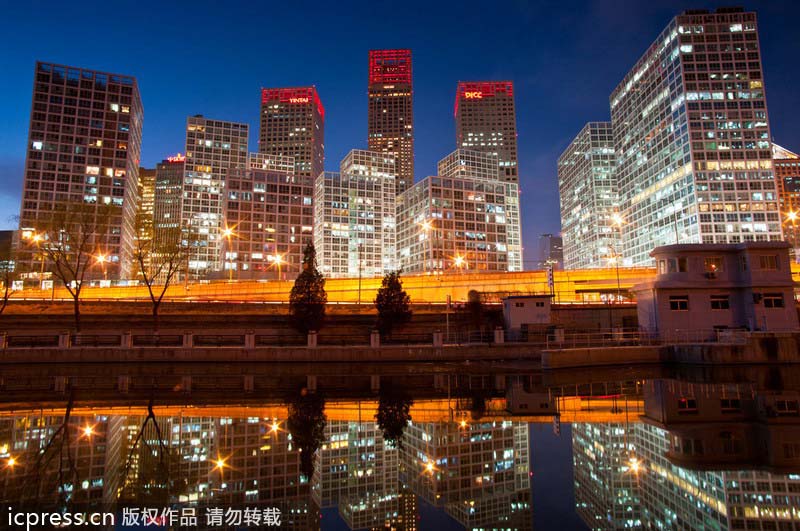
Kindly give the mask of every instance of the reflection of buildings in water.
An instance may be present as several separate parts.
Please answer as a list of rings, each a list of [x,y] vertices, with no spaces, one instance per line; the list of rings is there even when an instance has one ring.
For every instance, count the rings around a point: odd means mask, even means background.
[[[78,418],[71,418],[69,424],[64,424],[64,417],[46,416],[28,416],[0,420],[0,457],[6,460],[6,468],[0,476],[0,502],[9,503],[34,502],[41,505],[69,503],[90,504],[111,503],[115,501],[125,457],[122,453],[123,448],[120,435],[124,427],[121,418],[101,416]],[[8,466],[8,459],[13,459],[14,466]]]
[[[460,423],[410,423],[405,432],[401,453],[401,476],[417,494],[433,505],[445,508],[446,512],[468,528],[500,526],[504,529],[524,530],[532,528],[529,470],[529,428],[527,424],[507,421],[493,421],[470,423],[465,421]]]
[[[317,452],[312,483],[312,497],[321,508],[338,506],[340,514],[351,529],[379,527],[389,524],[401,529],[412,529],[407,525],[399,527],[403,522],[403,508],[407,503],[401,499],[409,493],[401,493],[398,472],[398,451],[384,441],[381,430],[373,420],[362,422],[328,421],[325,431],[325,442]]]
[[[576,510],[588,527],[594,531],[610,531],[618,529],[635,529],[641,527],[640,502],[637,484],[637,475],[631,471],[631,460],[634,450],[633,435],[624,423],[605,423],[601,424],[577,423],[572,425],[572,435]]]
[[[614,495],[614,488],[631,486],[631,500],[639,499],[642,526],[652,529],[796,529],[800,526],[800,415],[797,391],[757,391],[753,385],[696,384],[666,380],[646,382],[644,389],[644,423],[573,425],[573,444],[577,511],[592,529],[626,529],[626,521],[616,519],[620,495]],[[628,451],[638,463],[638,472],[634,470],[628,457],[627,469],[623,458]],[[623,443],[627,429],[628,447]]]

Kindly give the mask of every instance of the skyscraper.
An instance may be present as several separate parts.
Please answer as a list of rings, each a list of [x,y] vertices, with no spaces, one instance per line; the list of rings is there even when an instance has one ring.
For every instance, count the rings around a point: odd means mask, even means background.
[[[135,224],[143,110],[136,79],[132,77],[37,61],[27,148],[23,194],[20,212],[20,228],[43,230],[55,212],[65,210],[71,205],[94,208],[98,213],[105,207],[111,210],[106,232],[92,235],[91,242],[109,259],[105,270],[110,278],[128,277],[132,271]],[[32,254],[20,249],[19,260],[30,267],[35,261]],[[88,268],[87,278],[103,276],[99,268]]]
[[[398,197],[397,212],[397,245],[399,266],[407,273],[440,273],[446,270],[458,272],[522,271],[521,240],[518,185],[499,179],[497,157],[491,154],[458,149],[438,163],[439,175],[420,180]]]
[[[766,241],[782,239],[775,177],[773,171],[769,123],[761,64],[756,14],[737,8],[720,8],[713,13],[703,10],[686,11],[672,20],[611,94],[610,101],[617,162],[617,176],[622,214],[622,245],[625,264],[648,265],[652,263],[649,253],[656,246],[677,243],[733,243],[743,241]]]
[[[619,244],[620,226],[615,220],[620,221],[616,179],[614,171],[615,161],[613,130],[610,122],[591,122],[586,124],[558,159],[558,175],[563,246],[564,269],[576,269],[605,267],[613,255],[620,253]]]
[[[539,238],[539,267],[544,268],[551,266],[556,269],[563,269],[564,265],[563,246],[563,240],[561,236],[550,234],[542,234]]]
[[[315,87],[262,89],[259,144],[259,152],[267,155],[295,157],[295,176],[307,179],[310,185],[323,170],[324,160],[324,108]]]
[[[314,192],[314,240],[321,271],[326,277],[375,277],[396,270],[396,187],[395,161],[390,154],[361,150],[351,150],[340,164],[340,172],[323,172],[316,180]]]
[[[370,151],[388,153],[395,159],[397,168],[397,193],[401,193],[414,183],[414,139],[412,66],[411,49],[394,49],[392,50],[370,50],[369,55],[368,117],[368,147]]]
[[[156,240],[162,243],[165,236],[181,226],[182,203],[185,162],[185,156],[179,153],[177,155],[168,157],[157,164],[156,169],[153,215],[153,228]]]
[[[185,174],[183,187],[182,224],[186,228],[190,251],[188,267],[188,274],[197,277],[202,277],[213,271],[221,271],[223,205],[225,180],[230,169],[241,169],[246,166],[248,153],[248,124],[207,119],[199,115],[187,118]]]
[[[509,81],[487,82],[458,82],[455,109],[457,148],[488,153],[496,155],[499,161],[500,178],[508,182],[519,183],[517,156],[517,135],[513,83]]]

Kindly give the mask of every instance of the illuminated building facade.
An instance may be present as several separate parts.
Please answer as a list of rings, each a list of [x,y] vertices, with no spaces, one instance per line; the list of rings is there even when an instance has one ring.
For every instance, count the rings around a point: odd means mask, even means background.
[[[131,274],[135,237],[135,224],[143,110],[137,83],[134,77],[41,62],[36,62],[35,75],[20,218],[20,228],[43,231],[55,213],[71,206],[94,208],[105,217],[105,209],[111,209],[106,232],[92,235],[91,243],[109,259],[105,269],[109,278],[127,278]],[[25,268],[33,269],[37,257],[20,247],[19,260]],[[100,268],[88,268],[87,278],[103,278]]]
[[[496,155],[464,150],[457,150],[438,163],[439,175],[425,178],[398,196],[397,237],[398,260],[400,268],[407,273],[425,273],[511,271],[522,271],[522,256],[518,185],[499,179]]]
[[[517,134],[513,83],[509,81],[495,82],[458,82],[455,109],[457,147],[467,150],[476,151],[492,154],[498,157],[500,179],[512,183],[519,183],[517,148]]]
[[[622,242],[624,263],[634,265],[652,264],[649,252],[656,246],[678,243],[731,243],[782,239],[776,182],[773,170],[770,133],[755,14],[738,8],[720,8],[714,14],[704,10],[688,11],[674,18],[611,94],[610,103],[617,158],[617,178],[622,216]]]
[[[621,423],[573,423],[572,428],[572,439],[576,512],[592,531],[611,531],[642,528],[641,515],[641,503],[636,475],[631,472],[629,459],[636,454],[631,427]]]
[[[615,156],[613,130],[610,122],[591,122],[586,124],[558,159],[558,173],[563,251],[563,268],[570,269],[598,268],[608,266],[609,258],[622,251],[619,245],[620,228],[614,223],[615,215],[619,214],[619,202],[615,173]]]
[[[304,247],[312,241],[313,217],[313,188],[306,180],[295,177],[295,160],[291,157],[272,156],[254,153],[250,157],[247,169],[236,169],[229,172],[225,194],[224,209],[225,225],[231,232],[231,236],[223,241],[223,268],[230,273],[232,269],[237,278],[294,278],[301,270]]]
[[[185,158],[181,153],[163,160],[157,164],[154,191],[153,226],[157,241],[161,241],[168,234],[181,226],[183,188],[185,165]]]
[[[396,162],[397,184],[397,193],[401,193],[414,182],[414,142],[412,62],[411,49],[394,49],[392,50],[370,50],[369,55],[368,117],[368,150],[389,154]]]
[[[415,493],[432,505],[445,508],[447,513],[468,529],[497,529],[532,530],[530,481],[529,476],[529,428],[526,422],[486,421],[451,423],[424,423],[410,422],[406,428],[400,453],[400,476]],[[490,467],[479,465],[491,463]]]
[[[222,268],[221,255],[223,245],[223,203],[225,180],[230,170],[246,168],[248,152],[248,124],[214,120],[199,115],[187,118],[186,148],[181,221],[187,233],[186,239],[190,248],[188,264],[188,275],[199,279]]]
[[[324,121],[325,111],[316,88],[310,87],[262,89],[259,144],[259,152],[266,155],[294,157],[295,162],[295,176],[301,180],[306,179],[310,186],[316,178],[324,169]]]
[[[796,261],[800,258],[797,249],[800,245],[798,238],[798,225],[800,214],[800,156],[776,144],[772,144],[773,152],[773,160],[775,175],[778,187],[778,194],[782,216],[784,234],[786,239],[792,246],[792,252]]]
[[[540,235],[539,240],[539,268],[546,268],[550,266],[556,269],[563,269],[564,264],[563,245],[563,237],[548,233]]]
[[[339,173],[323,172],[316,180],[314,191],[314,241],[321,272],[327,277],[378,277],[397,269],[395,236],[396,230],[395,210],[396,190],[395,160],[388,154],[362,150],[351,150],[341,162]]]

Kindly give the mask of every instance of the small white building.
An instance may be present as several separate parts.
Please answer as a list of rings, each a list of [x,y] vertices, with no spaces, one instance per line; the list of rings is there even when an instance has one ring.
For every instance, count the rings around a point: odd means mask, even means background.
[[[651,252],[657,267],[657,275],[653,280],[634,286],[633,290],[636,294],[639,325],[641,329],[662,335],[687,333],[698,337],[706,331],[711,338],[716,330],[729,328],[765,331],[798,330],[798,320],[787,242],[746,242],[736,244],[681,244],[658,247]]]
[[[544,295],[532,295],[510,296],[503,299],[503,312],[505,324],[505,328],[510,337],[514,337],[530,325],[545,325],[550,323],[551,319],[551,295],[548,294]]]

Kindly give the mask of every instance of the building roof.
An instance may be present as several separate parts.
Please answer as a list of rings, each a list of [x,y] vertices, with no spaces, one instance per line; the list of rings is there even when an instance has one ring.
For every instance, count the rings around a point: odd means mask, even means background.
[[[773,159],[779,160],[784,159],[800,159],[800,155],[790,151],[777,144],[773,143],[772,146],[772,153]]]

